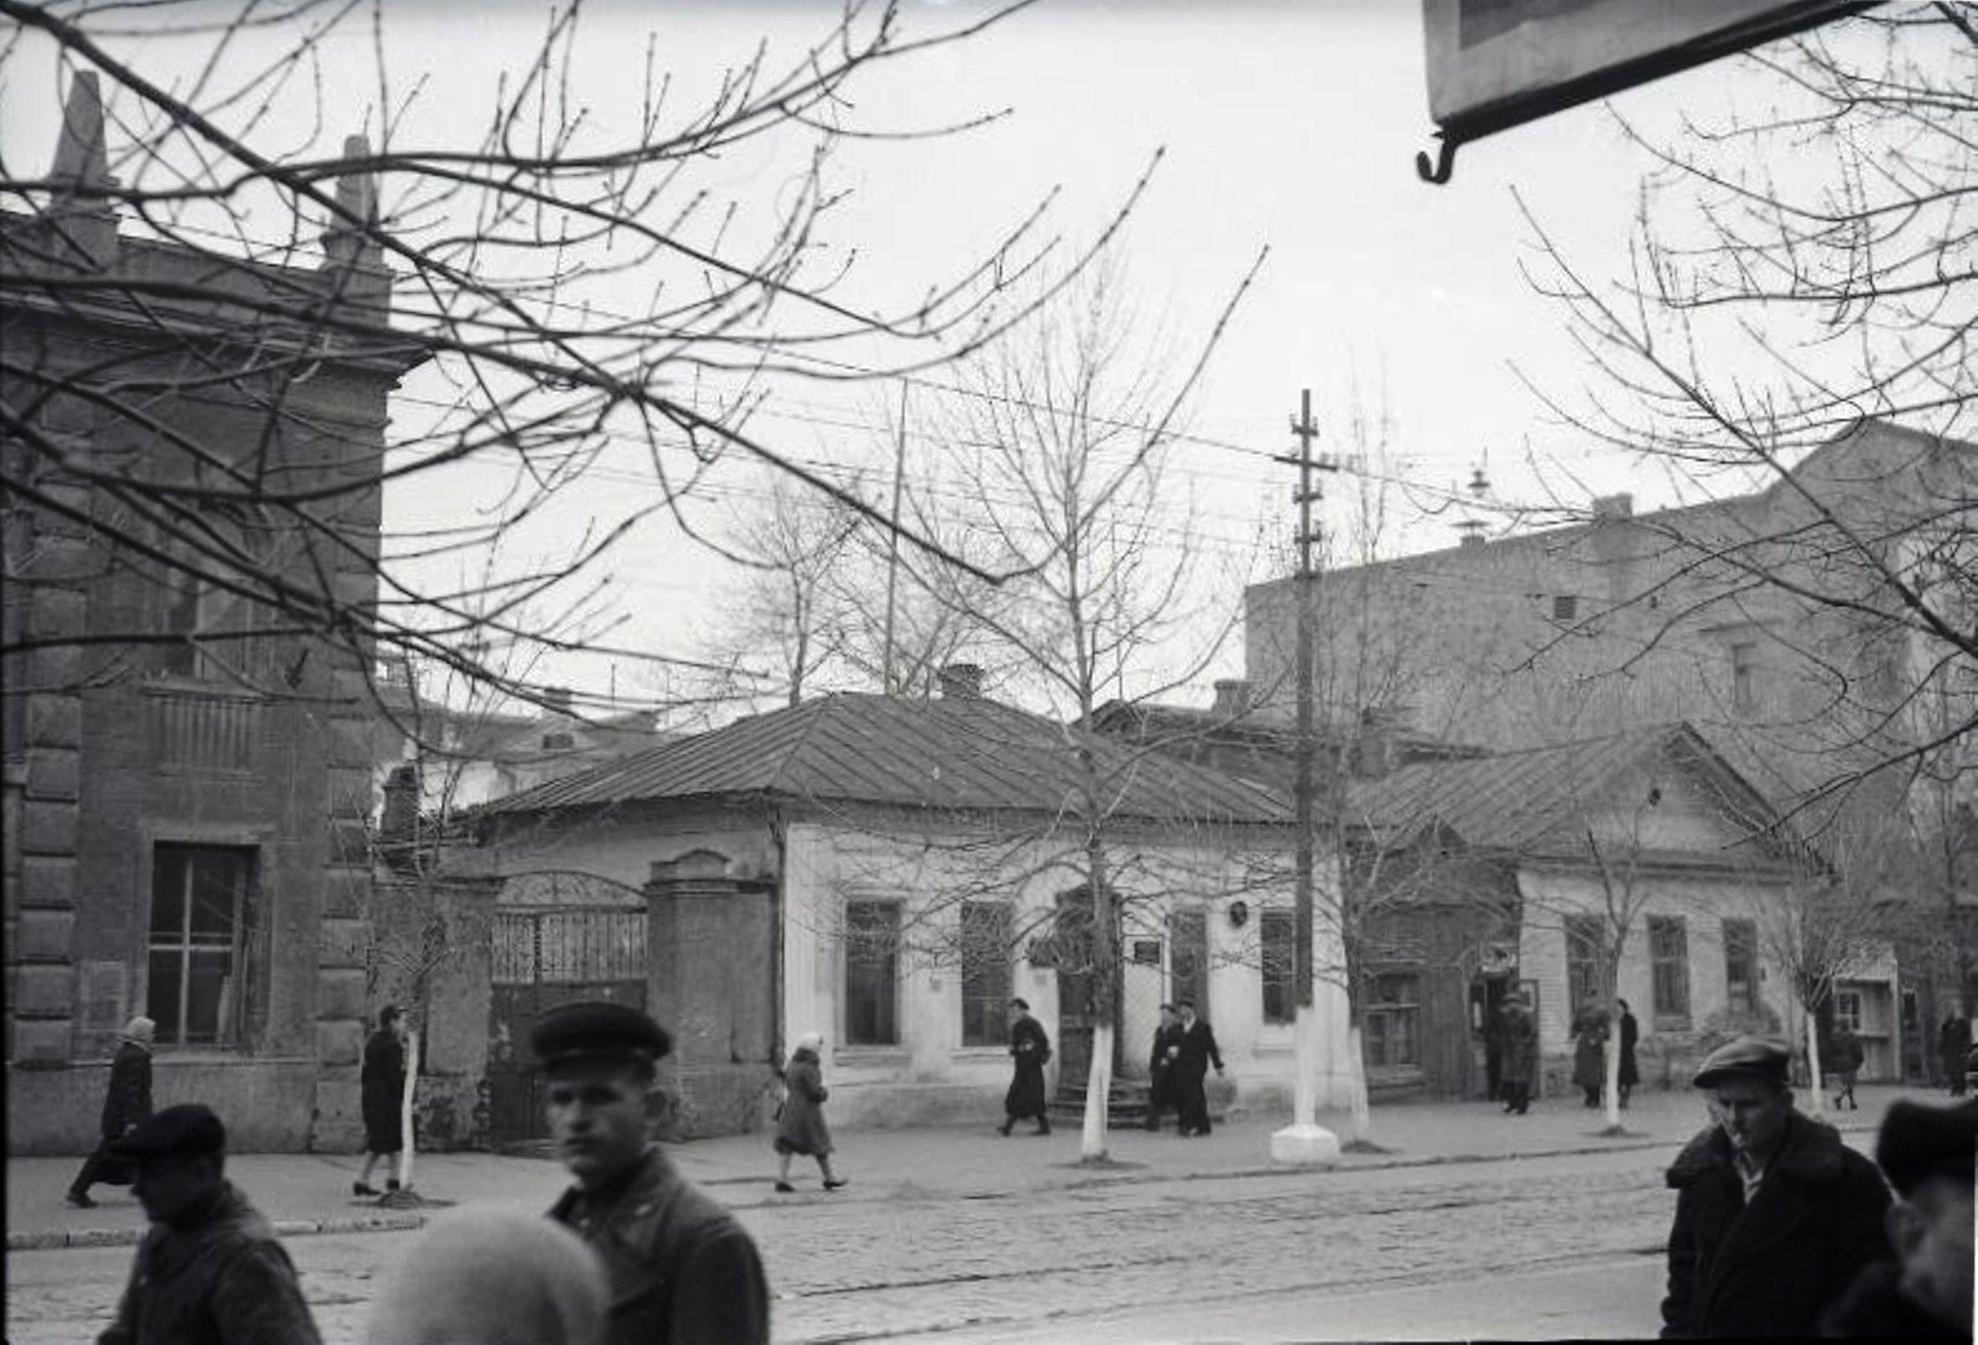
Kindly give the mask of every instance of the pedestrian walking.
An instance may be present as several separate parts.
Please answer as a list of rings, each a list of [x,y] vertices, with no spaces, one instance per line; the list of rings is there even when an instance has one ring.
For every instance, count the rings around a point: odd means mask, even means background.
[[[553,1140],[575,1182],[549,1211],[549,1218],[575,1231],[602,1261],[609,1291],[606,1345],[765,1345],[770,1335],[769,1291],[757,1248],[738,1220],[682,1177],[648,1135],[649,1110],[656,1088],[656,1063],[671,1050],[670,1036],[646,1014],[623,1004],[579,1000],[559,1006],[540,1018],[530,1032],[530,1045],[544,1082],[546,1115]]]
[[[387,1277],[368,1314],[366,1345],[605,1345],[608,1290],[603,1265],[581,1238],[560,1224],[508,1209],[467,1207],[443,1212],[429,1224]]]
[[[1939,1107],[1901,1099],[1891,1105],[1878,1136],[1876,1159],[1898,1196],[1886,1217],[1895,1259],[1866,1268],[1821,1321],[1821,1334],[1832,1337],[1936,1337],[1971,1340],[1973,1331],[1974,1197],[1974,1148],[1978,1146],[1978,1102]]]
[[[320,1345],[320,1338],[302,1295],[294,1266],[266,1220],[224,1175],[226,1130],[217,1115],[205,1106],[190,1103],[161,1110],[113,1143],[113,1152],[135,1164],[134,1189],[151,1225],[135,1254],[131,1274],[111,1325],[98,1336],[96,1345]]]
[[[1832,1127],[1797,1114],[1788,1078],[1790,1048],[1782,1041],[1750,1036],[1737,1038],[1708,1055],[1692,1080],[1708,1106],[1713,1123],[1689,1142],[1666,1175],[1679,1196],[1667,1248],[1667,1293],[1662,1305],[1663,1337],[1733,1337],[1810,1334],[1825,1312],[1864,1268],[1891,1254],[1883,1220],[1891,1199],[1880,1174],[1869,1160],[1844,1145]]]
[[[360,1176],[353,1184],[353,1194],[364,1198],[381,1194],[369,1184],[374,1167],[382,1159],[386,1164],[388,1190],[398,1190],[399,1183],[394,1174],[399,1153],[403,1148],[403,1097],[406,1069],[406,1057],[401,1010],[388,1003],[378,1014],[378,1026],[365,1043],[360,1074],[360,1101],[365,1134],[366,1159]]]
[[[105,1099],[100,1116],[100,1139],[67,1190],[66,1202],[70,1207],[88,1209],[96,1204],[88,1193],[93,1184],[129,1185],[131,1181],[130,1166],[113,1156],[110,1146],[152,1115],[152,1048],[156,1027],[153,1019],[141,1015],[132,1018],[120,1033],[118,1049],[113,1057]]]
[[[1005,1098],[1006,1120],[999,1128],[1001,1134],[1008,1137],[1017,1121],[1028,1117],[1036,1119],[1036,1134],[1048,1135],[1051,1129],[1048,1117],[1044,1069],[1052,1054],[1049,1039],[1041,1024],[1031,1017],[1027,1001],[1019,997],[1010,1000],[1010,1054],[1014,1061],[1013,1077]]]
[[[1605,1080],[1604,1048],[1609,1036],[1609,1017],[1594,1000],[1589,999],[1582,1005],[1571,1026],[1574,1043],[1574,1061],[1572,1083],[1583,1090],[1583,1106],[1590,1109],[1601,1106]]]
[[[1628,1109],[1633,1090],[1640,1082],[1637,1052],[1639,1037],[1638,1023],[1626,999],[1617,999],[1620,1015],[1618,1022],[1619,1041],[1618,1088],[1618,1100],[1620,1109]]]
[[[780,1163],[775,1189],[780,1194],[795,1191],[788,1179],[792,1156],[800,1154],[814,1157],[820,1169],[823,1188],[828,1191],[843,1187],[847,1183],[833,1173],[830,1158],[834,1146],[821,1108],[829,1095],[821,1074],[822,1034],[810,1031],[801,1036],[783,1071],[785,1095],[778,1112],[777,1132],[773,1144]]]
[[[1179,1116],[1179,1133],[1184,1136],[1208,1136],[1212,1130],[1204,1085],[1211,1063],[1219,1077],[1224,1073],[1224,1065],[1212,1029],[1207,1021],[1198,1017],[1195,1002],[1185,998],[1177,1002],[1180,1031],[1175,1070],[1175,1086]]]
[[[1966,1080],[1972,1043],[1972,1025],[1957,1006],[1952,1006],[1941,1026],[1938,1039],[1938,1055],[1948,1088],[1952,1096],[1962,1096],[1966,1090]]]
[[[1504,1113],[1524,1115],[1528,1112],[1537,1073],[1537,1026],[1527,1000],[1522,992],[1514,992],[1506,997],[1501,1011],[1502,1061],[1501,1083],[1505,1097]]]
[[[1173,1004],[1163,1003],[1160,1007],[1160,1021],[1155,1031],[1149,1061],[1150,1088],[1145,1126],[1150,1131],[1159,1131],[1161,1112],[1176,1105],[1175,1074],[1182,1032],[1179,1019]]]
[[[1837,1024],[1830,1036],[1828,1050],[1822,1066],[1832,1075],[1832,1083],[1836,1090],[1835,1108],[1859,1109],[1854,1093],[1858,1073],[1866,1058],[1862,1042],[1846,1024]]]

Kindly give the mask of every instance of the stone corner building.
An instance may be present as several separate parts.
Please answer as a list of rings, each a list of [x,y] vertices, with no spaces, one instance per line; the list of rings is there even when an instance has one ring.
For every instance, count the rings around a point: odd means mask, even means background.
[[[323,234],[323,253],[255,261],[120,229],[95,74],[74,75],[47,190],[0,214],[0,441],[5,460],[4,736],[6,1046],[10,1154],[78,1152],[93,1143],[115,1031],[135,1012],[157,1019],[156,1102],[213,1105],[242,1151],[350,1147],[358,1141],[357,1065],[364,1027],[372,717],[366,636],[346,619],[336,640],[314,633],[377,601],[379,490],[388,394],[422,354],[388,329],[391,281],[376,241],[348,223],[375,217],[375,184],[354,174],[335,184],[343,221]]]

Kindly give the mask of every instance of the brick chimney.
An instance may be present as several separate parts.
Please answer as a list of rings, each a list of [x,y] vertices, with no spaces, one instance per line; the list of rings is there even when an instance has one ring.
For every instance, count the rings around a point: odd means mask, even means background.
[[[1214,682],[1214,699],[1211,709],[1211,713],[1228,718],[1240,717],[1252,708],[1254,689],[1252,683],[1244,679],[1222,679]]]
[[[1359,730],[1353,749],[1351,765],[1353,775],[1362,779],[1380,779],[1392,773],[1400,761],[1399,732],[1408,716],[1404,707],[1390,706],[1365,707],[1361,712]]]
[[[938,669],[937,677],[941,699],[981,699],[983,695],[982,686],[984,671],[980,665],[969,663],[950,663]]]
[[[1632,497],[1630,493],[1623,492],[1594,498],[1592,502],[1592,514],[1595,521],[1626,519],[1632,517]]]

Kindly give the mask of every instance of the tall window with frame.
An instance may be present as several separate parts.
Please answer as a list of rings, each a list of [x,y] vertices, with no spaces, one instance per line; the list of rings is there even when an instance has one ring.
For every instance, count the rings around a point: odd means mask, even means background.
[[[1568,1005],[1569,1012],[1575,1013],[1590,999],[1600,998],[1602,991],[1601,969],[1604,923],[1600,916],[1589,914],[1565,915],[1563,922],[1565,939]]]
[[[1008,1040],[1007,1009],[1012,989],[1011,949],[1014,912],[1009,902],[969,902],[960,907],[962,1038],[963,1046],[1000,1046]]]
[[[1843,1027],[1858,1036],[1863,1030],[1863,994],[1857,989],[1837,989],[1833,996],[1833,1018],[1835,1028]]]
[[[1652,1012],[1657,1023],[1664,1026],[1687,1026],[1690,1016],[1687,937],[1686,924],[1682,917],[1666,916],[1650,916],[1647,923],[1652,975]]]
[[[160,672],[203,680],[231,681],[261,673],[272,650],[271,637],[259,631],[272,619],[261,603],[250,595],[264,591],[268,572],[279,572],[289,559],[277,544],[278,533],[259,506],[228,503],[203,505],[185,525],[190,553],[183,558],[190,570],[174,573],[159,592],[161,633],[182,636],[184,642],[162,645],[157,655]],[[299,537],[292,537],[286,549],[292,551]]]
[[[1267,1024],[1289,1024],[1296,1020],[1296,918],[1294,910],[1264,909],[1259,914],[1259,934],[1262,994],[1262,1021]]]
[[[1365,1027],[1363,1042],[1367,1067],[1389,1069],[1419,1067],[1421,1063],[1419,1023],[1420,1007],[1420,976],[1413,972],[1383,972],[1369,978],[1363,1019]]]
[[[898,902],[857,900],[846,903],[844,926],[844,1039],[846,1046],[884,1046],[899,1044],[897,1002],[901,910]]]
[[[159,843],[154,847],[148,945],[146,1014],[156,1022],[158,1045],[229,1047],[240,1042],[256,855],[252,848]]]
[[[1757,1010],[1757,936],[1755,922],[1749,919],[1726,918],[1722,923],[1726,984],[1726,1008],[1733,1014],[1749,1015]]]

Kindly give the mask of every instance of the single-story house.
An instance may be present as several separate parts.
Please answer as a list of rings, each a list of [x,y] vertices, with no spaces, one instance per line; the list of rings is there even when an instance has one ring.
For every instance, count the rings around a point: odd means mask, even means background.
[[[679,1133],[730,1133],[759,1125],[775,1064],[804,1031],[824,1033],[833,1120],[860,1124],[996,1115],[1008,1077],[1006,1002],[1024,996],[1056,1044],[1049,1080],[1082,1088],[1098,1007],[1090,959],[1091,857],[1103,854],[1103,885],[1119,909],[1116,1073],[1142,1078],[1160,1002],[1191,995],[1214,1026],[1241,1102],[1263,1107],[1288,1097],[1293,1077],[1293,840],[1289,803],[1273,788],[998,704],[955,677],[937,700],[837,693],[664,744],[486,805],[475,816],[481,866],[537,894],[496,919],[494,1069],[516,1051],[531,1013],[555,999],[605,989],[643,1003],[677,1035],[668,1075]],[[600,914],[544,901],[544,874],[577,875],[639,898]],[[1335,1081],[1346,1028],[1336,978],[1320,977],[1316,995],[1329,1046],[1323,1077]],[[1338,945],[1320,932],[1314,963],[1332,966]],[[526,1126],[527,1107],[503,1108],[492,1110]],[[1322,854],[1322,888],[1336,871]]]
[[[1391,983],[1399,1012],[1418,1020],[1393,1036],[1406,1049],[1373,1065],[1372,1074],[1399,1083],[1411,1072],[1424,1091],[1447,1096],[1485,1096],[1491,1076],[1486,1028],[1509,989],[1522,988],[1536,1006],[1544,1086],[1562,1092],[1570,1075],[1574,1010],[1597,991],[1600,960],[1624,926],[1616,986],[1640,1023],[1640,1068],[1645,1086],[1681,1085],[1701,1052],[1740,1030],[1771,1030],[1800,1041],[1805,1027],[1781,955],[1790,944],[1789,923],[1809,901],[1833,899],[1830,874],[1782,821],[1776,809],[1688,724],[1678,722],[1558,746],[1404,766],[1382,777],[1348,785],[1349,874],[1367,914],[1369,972]],[[1841,968],[1846,1010],[1868,1039],[1867,1078],[1893,1077],[1894,1055],[1876,1034],[1893,1030],[1894,963],[1863,938]]]

